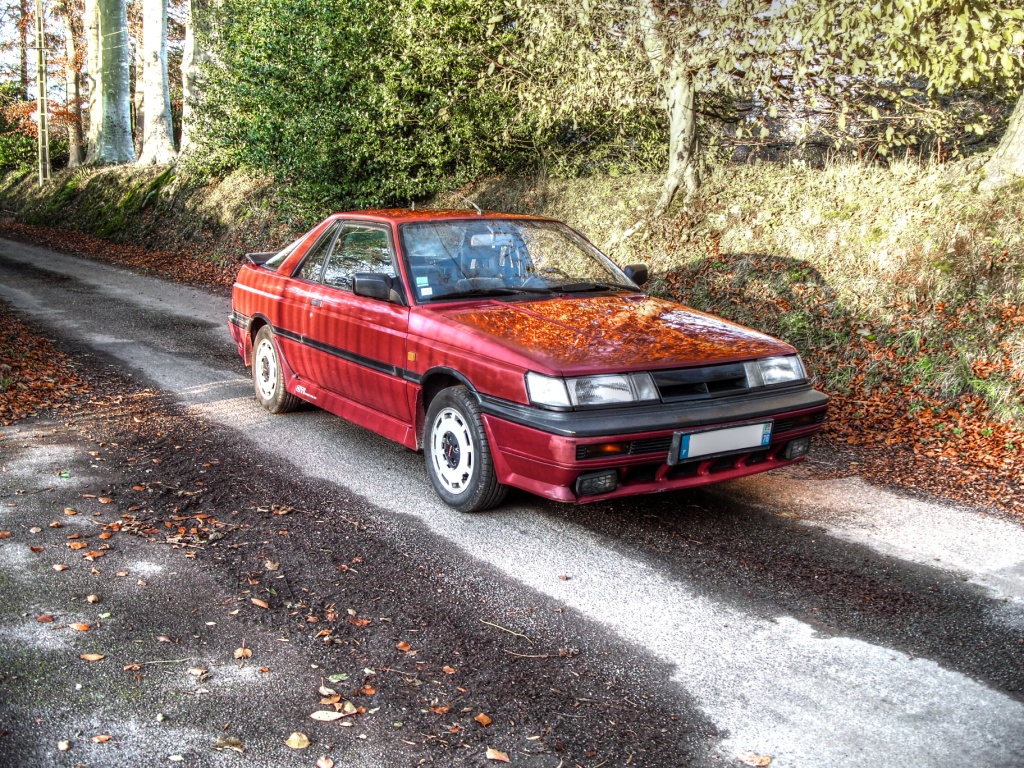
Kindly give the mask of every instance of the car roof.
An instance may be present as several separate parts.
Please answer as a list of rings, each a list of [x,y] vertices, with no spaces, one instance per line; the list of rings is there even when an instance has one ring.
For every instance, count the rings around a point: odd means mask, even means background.
[[[359,211],[339,212],[333,216],[354,219],[362,219],[395,223],[436,220],[449,220],[470,219],[475,220],[512,219],[546,221],[555,221],[547,217],[524,214],[508,213],[493,211],[485,211],[478,213],[472,210],[458,209],[421,209],[392,208],[388,209],[371,209]]]

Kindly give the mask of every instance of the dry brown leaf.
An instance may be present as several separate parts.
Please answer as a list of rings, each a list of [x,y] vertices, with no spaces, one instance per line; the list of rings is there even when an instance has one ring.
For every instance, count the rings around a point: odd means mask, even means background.
[[[64,510],[64,514],[68,516],[73,516],[78,514],[77,511],[71,508],[65,508]]]
[[[9,531],[0,531],[0,539],[5,538],[7,538],[11,536],[11,532]]]
[[[495,749],[488,747],[486,753],[486,759],[508,763],[510,762],[508,754]]]
[[[451,666],[445,665],[447,666],[442,667],[442,671],[447,674],[452,675],[456,674],[457,670]]]
[[[91,604],[99,603],[99,597],[94,594],[90,594],[86,597],[86,601]]]
[[[321,756],[316,762],[316,768],[334,768],[335,763],[332,759],[326,756]]]
[[[73,550],[79,550],[85,548],[89,546],[88,542],[84,541],[73,541],[68,543],[65,545]]]
[[[348,621],[352,624],[358,627],[363,627],[368,626],[371,622],[370,620],[362,618],[349,618]]]
[[[485,727],[489,725],[493,722],[491,718],[484,713],[480,712],[476,717],[472,718],[482,726]]]
[[[68,626],[73,629],[77,631],[89,631],[92,627],[87,623],[73,623]]]
[[[760,755],[752,751],[748,750],[737,755],[737,760],[742,763],[749,766],[754,766],[757,768],[762,768],[771,764],[772,758],[767,755]]]
[[[200,677],[206,674],[209,670],[202,668],[189,668],[187,671],[188,674],[193,676]]]
[[[98,500],[101,504],[108,504],[113,503],[113,499],[109,497],[99,497]]]
[[[265,609],[269,609],[269,604],[265,601],[261,599],[257,598],[251,598],[251,603],[258,607]]]
[[[108,531],[103,531],[105,532],[100,533],[98,538],[102,540],[107,540],[111,538],[113,534],[112,533]]]
[[[50,623],[54,621],[54,618],[50,615],[45,614],[37,616],[37,622],[44,623]]]
[[[237,737],[229,736],[220,736],[214,748],[214,749],[221,750],[231,750],[240,753],[244,753],[244,745]]]
[[[71,742],[66,740],[62,740],[58,742],[57,747],[59,751],[64,752],[70,750],[71,746]]]
[[[51,521],[53,522],[49,523],[48,527],[56,529],[62,527],[62,524],[58,521]]]
[[[159,642],[170,643],[172,642],[171,638],[165,635],[162,635],[157,637],[157,641]]]
[[[235,659],[250,658],[252,655],[252,650],[243,646],[236,649],[233,654]]]
[[[30,550],[34,553],[40,553],[44,551],[44,547],[42,546],[30,546]]]
[[[99,551],[88,551],[83,556],[86,560],[93,561],[98,558],[104,557],[106,553]]]
[[[318,688],[318,692],[323,696],[330,696],[336,694],[336,690],[335,690],[323,685]]]
[[[341,699],[340,694],[335,693],[335,694],[326,696],[320,699],[320,704],[325,706],[334,704],[338,703]]]
[[[52,569],[59,572],[68,569],[69,566],[62,564],[55,564],[51,567],[54,568]]]
[[[125,577],[129,575],[129,571],[119,571],[115,573],[117,577]]]
[[[447,714],[451,711],[451,707],[447,706],[435,706],[429,708],[429,711],[436,714]]]
[[[412,648],[409,643],[404,641],[402,641],[395,645],[398,650],[403,651],[408,651]]]
[[[305,749],[309,747],[310,743],[309,739],[304,733],[298,732],[293,732],[285,742],[286,746],[294,750]]]
[[[96,743],[106,743],[111,741],[112,737],[108,734],[100,734],[102,735],[93,736],[91,740]]]
[[[80,658],[89,662],[93,662],[101,660],[105,658],[105,656],[101,654],[91,653],[81,654]]]

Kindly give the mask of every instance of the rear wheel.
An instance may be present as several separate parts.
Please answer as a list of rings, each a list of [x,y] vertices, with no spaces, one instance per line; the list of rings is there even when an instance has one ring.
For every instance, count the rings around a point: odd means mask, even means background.
[[[256,397],[260,404],[271,413],[283,413],[295,410],[302,402],[286,390],[283,374],[273,333],[269,326],[263,326],[257,334],[254,342],[253,353],[252,375]]]
[[[481,511],[494,507],[504,499],[508,488],[498,482],[476,398],[462,385],[440,391],[430,404],[426,417],[424,451],[428,475],[438,495],[449,505],[463,512]]]

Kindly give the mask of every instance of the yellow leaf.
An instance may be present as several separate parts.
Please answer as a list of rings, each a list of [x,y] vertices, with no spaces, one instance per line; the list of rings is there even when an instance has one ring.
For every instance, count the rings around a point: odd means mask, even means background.
[[[319,710],[310,714],[310,718],[323,722],[329,722],[337,720],[345,716],[343,713],[335,711]]]
[[[300,732],[293,732],[285,742],[286,746],[294,750],[305,749],[309,747],[310,742],[307,736]]]

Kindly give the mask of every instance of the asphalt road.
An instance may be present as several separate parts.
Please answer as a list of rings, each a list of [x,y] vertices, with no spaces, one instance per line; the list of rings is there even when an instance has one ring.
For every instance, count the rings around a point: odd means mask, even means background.
[[[715,750],[726,756],[751,750],[782,766],[1023,766],[1024,762],[1024,528],[997,516],[916,500],[852,478],[824,482],[804,468],[750,478],[704,490],[578,507],[562,506],[516,493],[497,511],[466,517],[438,503],[425,476],[420,456],[313,408],[277,418],[259,410],[226,329],[227,298],[9,241],[0,241],[0,298],[33,321],[129,371],[136,379],[173,394],[197,416],[230,431],[245,450],[289,466],[306,478],[344,487],[375,505],[397,533],[415,526],[430,534],[455,579],[484,565],[514,587],[571,610],[626,649],[623,670],[636,659],[656,659],[672,670],[660,693],[698,710],[721,734]]]

